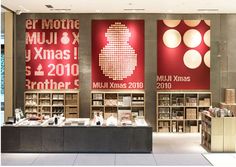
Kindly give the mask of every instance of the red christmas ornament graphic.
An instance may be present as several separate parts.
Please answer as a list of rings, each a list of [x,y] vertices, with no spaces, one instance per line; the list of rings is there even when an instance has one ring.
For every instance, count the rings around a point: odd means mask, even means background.
[[[132,75],[137,65],[137,54],[136,54],[134,49],[130,46],[128,42],[131,35],[130,31],[129,31],[128,27],[120,22],[114,22],[116,23],[110,25],[105,34],[105,36],[107,39],[108,43],[105,47],[101,49],[101,51],[99,55],[99,65],[104,75],[114,80],[122,80]]]
[[[157,23],[157,89],[160,90],[210,90],[210,43],[211,45],[210,36],[210,20],[159,20]]]

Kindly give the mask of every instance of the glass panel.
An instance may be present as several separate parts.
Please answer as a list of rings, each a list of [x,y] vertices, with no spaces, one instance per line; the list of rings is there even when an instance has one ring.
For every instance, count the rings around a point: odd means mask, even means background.
[[[4,76],[5,72],[4,74],[5,69],[4,56],[4,34],[5,21],[4,17],[5,19],[5,15],[6,9],[5,11],[2,7],[1,9],[1,42],[0,40],[1,44],[1,49],[0,66],[0,88],[1,86],[0,91],[0,109],[1,107],[0,116],[0,124],[1,126],[4,121]]]

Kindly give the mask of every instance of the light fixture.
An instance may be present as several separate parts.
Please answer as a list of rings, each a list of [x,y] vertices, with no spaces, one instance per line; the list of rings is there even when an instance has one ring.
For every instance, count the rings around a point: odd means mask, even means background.
[[[49,10],[51,11],[62,12],[67,12],[72,10],[70,9],[57,9],[53,8]]]
[[[53,8],[53,6],[51,5],[44,5],[48,8]]]
[[[126,11],[130,11],[135,12],[140,11],[144,11],[146,9],[140,8],[126,8],[122,10]]]
[[[100,13],[101,12],[98,8],[96,11],[96,13]]]
[[[199,8],[201,9],[197,9],[197,11],[202,12],[218,12],[220,10],[217,8]]]
[[[17,10],[15,11],[16,15],[20,15],[22,12],[22,10]]]

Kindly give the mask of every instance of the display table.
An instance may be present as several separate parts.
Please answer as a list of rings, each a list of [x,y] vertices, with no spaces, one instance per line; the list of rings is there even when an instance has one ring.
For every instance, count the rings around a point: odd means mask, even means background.
[[[148,153],[152,151],[152,126],[140,127],[136,127],[132,126],[128,127],[117,127],[83,126],[49,126],[45,127],[39,126],[32,127],[28,126],[2,126],[1,129],[1,146],[2,152],[45,152],[104,152],[115,153],[119,152],[126,153],[136,153],[140,152],[144,153]]]

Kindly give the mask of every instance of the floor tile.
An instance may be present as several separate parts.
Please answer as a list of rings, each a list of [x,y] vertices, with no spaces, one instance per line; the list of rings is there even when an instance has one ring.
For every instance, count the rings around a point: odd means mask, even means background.
[[[37,159],[33,162],[33,165],[39,166],[44,165],[50,165],[48,166],[53,165],[55,166],[60,165],[73,165],[75,160],[76,160],[77,154],[69,154],[71,153],[65,154],[59,154],[52,153],[50,154],[40,154]]]
[[[36,160],[39,155],[40,154],[28,153],[2,153],[1,156],[1,163],[2,165],[11,166],[16,166],[14,165],[22,166],[26,166],[30,165]]]
[[[184,165],[191,166],[211,166],[211,164],[200,154],[154,154],[154,156],[156,160],[158,166],[177,166],[186,166]]]
[[[119,165],[130,165],[134,166],[133,165],[137,166],[141,165],[150,166],[155,166],[156,164],[153,154],[116,154],[116,163],[114,164]]]
[[[199,134],[195,133],[153,133],[153,153],[162,154],[167,154],[165,153],[172,154],[186,154],[191,153],[196,154],[207,153],[207,151],[200,145],[201,137],[200,132]],[[183,146],[184,144],[184,148]]]
[[[78,154],[76,159],[74,163],[74,165],[84,165],[82,166],[91,165],[102,166],[111,165],[115,165],[115,154],[99,154],[101,153],[95,154],[91,154],[87,153],[89,154]]]
[[[214,166],[236,166],[236,161],[235,154],[229,153],[207,153],[202,155],[210,162],[212,162],[210,163]]]

